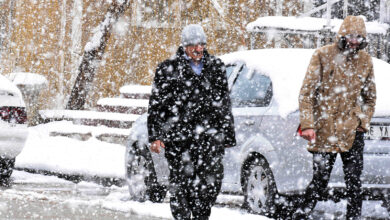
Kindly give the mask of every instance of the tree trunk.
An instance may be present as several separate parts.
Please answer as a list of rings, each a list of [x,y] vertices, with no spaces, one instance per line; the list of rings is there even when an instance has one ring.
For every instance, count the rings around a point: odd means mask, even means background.
[[[89,91],[95,75],[95,71],[98,65],[101,60],[105,50],[108,41],[110,37],[112,28],[113,26],[123,14],[129,6],[130,0],[115,0],[109,8],[104,19],[100,24],[97,31],[86,45],[84,49],[83,57],[80,65],[78,69],[78,74],[69,99],[67,104],[66,109],[75,110],[79,110],[83,109],[87,95]]]

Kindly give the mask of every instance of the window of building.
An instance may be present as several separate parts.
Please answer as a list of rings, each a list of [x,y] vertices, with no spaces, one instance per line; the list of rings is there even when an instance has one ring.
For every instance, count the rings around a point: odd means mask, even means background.
[[[379,20],[380,16],[380,0],[339,0],[331,6],[331,11],[332,17],[342,19],[344,18],[344,6],[346,3],[348,4],[346,13],[349,15],[362,15],[366,17],[368,21]],[[313,6],[318,7],[327,3],[327,0],[312,0]],[[317,13],[313,14],[314,17],[326,17],[326,8]]]

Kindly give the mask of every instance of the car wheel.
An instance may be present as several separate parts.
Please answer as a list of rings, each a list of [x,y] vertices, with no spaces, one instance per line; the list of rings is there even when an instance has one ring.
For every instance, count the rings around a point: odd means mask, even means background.
[[[140,146],[135,142],[130,149],[127,156],[126,179],[131,199],[138,201],[144,201],[149,200],[153,202],[161,202],[164,200],[167,190],[165,186],[158,183],[157,176],[154,168],[154,164],[150,152],[147,148],[147,146]]]
[[[9,187],[11,184],[11,177],[15,163],[15,159],[14,158],[10,158],[0,157],[0,187]]]
[[[264,214],[268,216],[273,216],[275,213],[275,200],[277,196],[277,190],[273,174],[266,159],[260,155],[256,155],[245,162],[242,171],[242,183],[244,195],[244,202],[243,207],[249,211],[255,213],[260,214]]]

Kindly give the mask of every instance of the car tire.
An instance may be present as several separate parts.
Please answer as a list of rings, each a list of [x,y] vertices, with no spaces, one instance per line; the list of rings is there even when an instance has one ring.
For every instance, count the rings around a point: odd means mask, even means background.
[[[153,202],[163,202],[167,192],[167,188],[163,185],[158,183],[157,176],[156,172],[155,172],[153,160],[150,152],[145,145],[140,146],[135,142],[130,149],[127,156],[126,175],[126,179],[130,195],[130,199],[138,201],[144,201],[149,200]]]
[[[277,189],[272,171],[271,170],[268,163],[264,157],[260,155],[256,155],[249,158],[244,164],[242,168],[242,176],[241,181],[244,194],[244,201],[243,208],[247,210],[252,213],[259,214],[263,214],[267,216],[274,216],[276,211],[276,205],[275,201],[278,196]]]
[[[0,187],[9,187],[11,184],[11,176],[14,168],[15,162],[15,158],[12,158],[0,157]]]

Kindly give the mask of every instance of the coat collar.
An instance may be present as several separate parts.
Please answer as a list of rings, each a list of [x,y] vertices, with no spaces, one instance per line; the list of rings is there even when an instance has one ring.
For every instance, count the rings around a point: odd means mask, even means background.
[[[192,73],[192,69],[191,69],[189,61],[186,56],[185,52],[184,47],[180,46],[177,51],[176,54],[176,58],[180,63],[185,64],[186,68],[191,70],[191,74]],[[207,70],[209,67],[209,65],[211,61],[211,57],[209,53],[208,53],[206,49],[204,49],[203,56],[201,60],[201,61],[203,64],[203,68],[202,72],[201,77],[203,77],[208,74],[206,73],[209,72],[204,70]],[[195,73],[194,73],[190,75],[195,77]]]

